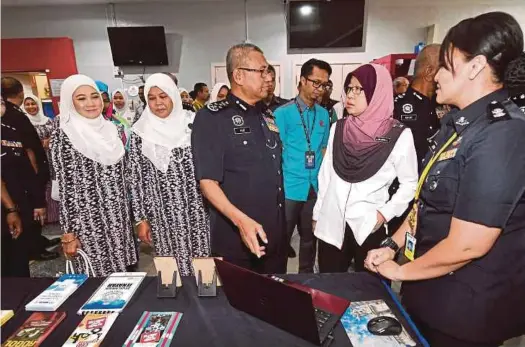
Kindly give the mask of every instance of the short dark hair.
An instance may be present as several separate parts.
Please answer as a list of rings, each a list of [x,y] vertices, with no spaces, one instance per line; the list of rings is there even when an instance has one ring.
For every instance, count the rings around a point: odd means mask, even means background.
[[[244,63],[248,56],[251,51],[256,51],[262,54],[264,54],[262,50],[257,46],[253,44],[247,43],[243,43],[232,46],[228,51],[226,58],[226,63],[227,75],[231,84],[233,81],[233,71],[237,68]]]
[[[196,98],[196,92],[192,90],[193,91],[191,91],[188,93],[191,98],[194,99]]]
[[[1,80],[1,96],[6,102],[8,98],[12,98],[17,96],[24,91],[23,86],[20,81],[12,77],[2,77]]]
[[[453,54],[455,48],[463,53],[468,61],[479,55],[485,56],[489,65],[492,69],[497,82],[502,82],[504,78],[505,72],[510,62],[519,57],[522,52],[524,47],[522,30],[519,24],[513,16],[503,12],[489,12],[473,18],[465,19],[449,30],[442,44],[439,57],[440,65],[454,73]]]
[[[273,65],[269,65],[268,67],[268,71],[269,73],[273,73],[275,76],[276,72],[276,71]]]
[[[332,69],[329,63],[328,63],[324,61],[313,58],[304,63],[301,68],[301,77],[305,77],[305,78],[311,75],[314,68],[315,67],[319,68],[319,69],[327,71],[329,76],[332,74]]]
[[[164,72],[162,73],[170,77],[174,82],[178,87],[178,80],[175,74],[174,73]]]
[[[194,88],[193,90],[195,94],[195,95],[200,92],[202,92],[203,88],[208,86],[206,85],[208,84],[201,82],[194,84]]]
[[[145,85],[141,85],[137,88],[140,89],[144,89],[145,87]]]

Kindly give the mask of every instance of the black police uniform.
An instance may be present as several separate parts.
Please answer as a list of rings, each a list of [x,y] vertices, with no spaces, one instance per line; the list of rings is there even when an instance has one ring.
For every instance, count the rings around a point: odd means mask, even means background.
[[[220,186],[231,203],[251,218],[262,225],[269,242],[266,246],[266,255],[259,259],[251,253],[242,241],[238,228],[226,217],[212,207],[211,226],[211,242],[212,254],[243,267],[262,273],[286,273],[286,254],[287,248],[285,228],[284,196],[281,163],[282,144],[271,111],[261,103],[251,106],[230,93],[225,100],[210,104],[198,112],[193,124],[192,143],[197,180],[209,179],[219,182]]]
[[[287,103],[289,100],[284,99],[277,96],[274,96],[267,107],[273,112],[274,111],[281,106]]]
[[[525,333],[525,321],[522,316],[525,309],[525,191],[525,117],[516,107],[514,114],[523,119],[511,118],[503,105],[509,95],[504,89],[490,94],[460,111],[452,111],[447,117],[436,138],[435,154],[455,132],[459,135],[442,153],[431,168],[423,186],[418,206],[416,257],[420,257],[447,237],[453,217],[465,221],[502,229],[501,235],[486,255],[445,276],[423,281],[403,282],[403,302],[409,313],[420,327],[432,346],[497,346],[505,340]],[[427,163],[433,153],[429,153],[426,158]]]
[[[1,131],[2,135],[1,150],[2,179],[13,202],[17,205],[22,223],[22,233],[17,240],[13,240],[8,229],[6,211],[3,205],[1,218],[2,228],[2,276],[29,277],[29,251],[34,239],[33,235],[34,231],[33,212],[35,208],[45,208],[45,195],[37,180],[36,175],[27,155],[23,134],[14,127],[5,124],[2,116]]]
[[[418,166],[419,172],[421,172],[422,162],[429,149],[429,141],[439,129],[439,121],[436,112],[436,108],[437,104],[432,100],[415,90],[410,86],[405,93],[397,95],[394,101],[394,118],[400,121],[412,130],[418,161]]]

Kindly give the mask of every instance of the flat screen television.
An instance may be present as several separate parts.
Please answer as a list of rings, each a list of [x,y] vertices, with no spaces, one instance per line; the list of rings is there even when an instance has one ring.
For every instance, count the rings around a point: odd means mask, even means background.
[[[107,27],[113,60],[115,66],[149,66],[168,65],[168,59],[164,26],[149,26],[145,27]]]
[[[289,49],[318,49],[341,48],[363,48],[364,44],[365,24],[365,0],[323,0],[297,1],[293,0],[289,2],[287,13],[288,41]]]

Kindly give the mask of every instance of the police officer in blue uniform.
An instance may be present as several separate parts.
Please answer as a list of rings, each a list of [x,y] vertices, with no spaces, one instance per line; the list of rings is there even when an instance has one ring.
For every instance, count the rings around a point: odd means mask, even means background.
[[[439,68],[439,53],[440,45],[436,44],[432,44],[425,47],[419,54],[416,61],[413,80],[405,93],[397,95],[394,101],[394,118],[400,121],[412,130],[418,159],[418,168],[421,172],[422,162],[429,149],[429,140],[435,135],[439,128],[439,121],[436,112],[437,105],[434,98],[435,92],[435,85],[434,78]]]
[[[516,20],[506,13],[492,12],[462,21],[450,30],[444,40],[440,54],[441,67],[436,76],[438,103],[455,105],[458,109],[449,113],[436,138],[436,147],[427,155],[417,190],[413,209],[401,227],[392,237],[384,240],[380,249],[370,251],[365,262],[367,268],[389,279],[403,281],[403,302],[408,312],[432,347],[493,347],[502,345],[505,340],[525,333],[525,270],[525,115],[510,98],[504,82],[505,72],[511,61],[519,58],[524,47],[522,30]],[[395,253],[400,247],[409,262],[401,266],[393,261]]]
[[[249,44],[240,44],[231,48],[227,55],[227,70],[231,85],[231,92],[225,100],[212,103],[198,112],[193,124],[192,143],[196,173],[203,194],[211,204],[211,246],[213,255],[223,257],[225,260],[260,273],[286,273],[287,249],[284,209],[284,200],[281,161],[282,145],[272,112],[260,101],[266,97],[271,79],[267,62],[262,52],[257,46]]]

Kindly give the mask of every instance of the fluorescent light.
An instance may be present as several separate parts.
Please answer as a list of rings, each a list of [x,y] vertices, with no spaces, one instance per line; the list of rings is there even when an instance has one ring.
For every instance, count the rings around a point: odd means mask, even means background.
[[[307,16],[311,15],[313,11],[313,7],[310,5],[304,5],[300,8],[300,12],[302,16]]]

